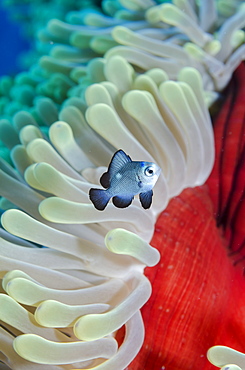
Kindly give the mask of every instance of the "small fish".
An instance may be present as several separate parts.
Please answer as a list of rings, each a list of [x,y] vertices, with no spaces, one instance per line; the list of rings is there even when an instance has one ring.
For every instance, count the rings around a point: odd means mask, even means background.
[[[145,210],[151,207],[153,192],[152,190],[160,174],[161,168],[154,163],[149,162],[133,161],[131,159],[124,151],[120,149],[114,154],[108,167],[108,171],[103,174],[100,179],[100,184],[107,190],[91,188],[89,192],[89,196],[96,209],[100,210],[104,210],[111,198],[114,205],[119,208],[126,208],[131,204],[135,195],[139,194],[139,198],[142,206]]]

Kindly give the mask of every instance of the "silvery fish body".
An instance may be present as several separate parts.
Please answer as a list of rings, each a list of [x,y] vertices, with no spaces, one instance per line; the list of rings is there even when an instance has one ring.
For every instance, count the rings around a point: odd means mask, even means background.
[[[148,162],[132,161],[130,157],[122,150],[118,150],[113,156],[108,168],[108,171],[103,174],[100,179],[100,184],[107,190],[91,188],[89,192],[89,196],[96,209],[100,210],[104,210],[110,199],[112,198],[113,203],[116,207],[125,208],[131,204],[135,195],[139,194],[140,201],[144,209],[150,208],[152,201],[153,192],[152,190],[160,174],[161,168],[154,163]]]

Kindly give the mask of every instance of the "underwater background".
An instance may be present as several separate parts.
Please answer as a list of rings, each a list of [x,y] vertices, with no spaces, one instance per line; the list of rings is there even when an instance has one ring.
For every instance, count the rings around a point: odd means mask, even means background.
[[[31,47],[28,40],[21,31],[21,27],[17,22],[12,19],[10,19],[10,15],[4,7],[0,3],[0,17],[1,21],[0,30],[0,44],[2,52],[1,51],[0,70],[0,75],[12,75],[20,72],[22,68],[20,59],[20,55],[26,51]]]

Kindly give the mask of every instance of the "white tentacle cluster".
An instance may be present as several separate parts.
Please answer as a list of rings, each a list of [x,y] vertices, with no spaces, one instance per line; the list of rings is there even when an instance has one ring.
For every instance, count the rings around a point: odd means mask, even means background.
[[[205,103],[201,77],[194,68],[181,69],[178,81],[171,81],[163,70],[155,69],[138,75],[124,58],[114,56],[104,60],[104,81],[90,86],[85,92],[86,108],[85,113],[70,103],[65,105],[59,115],[60,120],[51,124],[47,138],[34,123],[25,125],[25,115],[18,117],[20,144],[13,148],[12,157],[19,174],[6,165],[0,172],[0,193],[7,209],[2,216],[1,221],[4,228],[1,232],[1,264],[6,267],[2,273],[4,294],[0,295],[0,317],[3,323],[1,334],[4,360],[12,369],[19,369],[19,362],[26,369],[38,368],[44,365],[51,369],[91,367],[100,370],[123,370],[137,354],[143,342],[144,328],[139,310],[151,295],[151,285],[143,273],[144,266],[153,266],[159,261],[160,253],[149,245],[154,229],[155,218],[166,206],[170,198],[180,193],[184,187],[201,185],[210,173],[214,158],[213,136],[210,118]],[[97,211],[89,200],[88,190],[96,184],[115,150],[123,148],[134,160],[156,161],[162,168],[163,173],[154,191],[153,207],[149,210],[143,210],[138,201],[126,209],[118,209],[111,204],[102,212]],[[118,349],[114,334],[125,325],[126,335],[123,343]],[[40,109],[45,113],[45,100]]]

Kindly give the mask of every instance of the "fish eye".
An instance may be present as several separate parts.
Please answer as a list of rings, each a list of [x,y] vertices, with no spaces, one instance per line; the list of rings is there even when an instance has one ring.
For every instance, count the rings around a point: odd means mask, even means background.
[[[145,171],[144,169],[144,174],[149,177],[154,175],[154,168],[151,166],[147,166],[149,167],[146,167]]]

